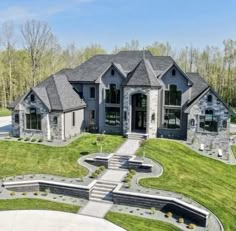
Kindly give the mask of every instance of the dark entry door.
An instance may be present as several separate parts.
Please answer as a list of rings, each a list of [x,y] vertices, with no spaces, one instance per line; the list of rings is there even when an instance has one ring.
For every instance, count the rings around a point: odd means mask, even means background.
[[[143,130],[146,129],[146,111],[136,111],[135,125],[135,129]]]

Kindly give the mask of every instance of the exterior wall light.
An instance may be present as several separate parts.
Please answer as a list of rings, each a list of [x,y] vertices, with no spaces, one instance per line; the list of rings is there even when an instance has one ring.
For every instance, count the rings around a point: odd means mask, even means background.
[[[151,117],[151,121],[152,123],[155,122],[155,113],[152,113]]]

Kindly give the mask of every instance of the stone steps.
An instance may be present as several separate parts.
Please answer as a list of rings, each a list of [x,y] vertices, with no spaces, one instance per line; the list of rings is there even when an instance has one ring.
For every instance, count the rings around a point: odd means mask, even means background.
[[[130,157],[131,156],[123,155],[116,155],[116,154],[112,156],[109,162],[109,166],[107,166],[111,169],[127,168],[128,168],[128,161]]]
[[[127,133],[127,138],[130,139],[139,140],[143,140],[148,138],[148,134],[140,133]]]
[[[90,194],[90,200],[94,200],[98,201],[105,200],[112,201],[112,192],[114,188],[115,188],[117,184],[111,183],[110,182],[98,181],[94,186]]]

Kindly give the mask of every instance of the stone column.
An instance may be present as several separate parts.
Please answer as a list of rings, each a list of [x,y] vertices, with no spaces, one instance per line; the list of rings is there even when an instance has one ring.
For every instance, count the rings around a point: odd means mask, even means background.
[[[65,116],[63,112],[61,115],[61,138],[64,142],[65,138],[65,133],[64,130],[65,132],[64,121],[64,116]]]
[[[157,136],[157,120],[158,114],[157,116],[158,108],[158,90],[156,89],[152,89],[149,91],[148,98],[147,115],[148,119],[147,120],[147,132],[149,136],[149,138],[156,138]]]

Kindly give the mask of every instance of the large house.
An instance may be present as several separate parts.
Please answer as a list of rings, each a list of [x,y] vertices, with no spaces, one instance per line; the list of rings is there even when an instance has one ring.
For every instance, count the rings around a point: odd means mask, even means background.
[[[84,130],[99,132],[114,133],[126,135],[139,134],[150,138],[159,137],[194,140],[198,139],[202,142],[209,141],[215,143],[225,142],[228,137],[231,110],[219,96],[198,73],[184,73],[170,56],[154,56],[148,51],[122,51],[116,54],[104,55],[96,55],[74,69],[64,69],[48,78],[29,90],[9,106],[12,110],[13,132],[15,136],[39,136],[46,140],[66,140]]]

